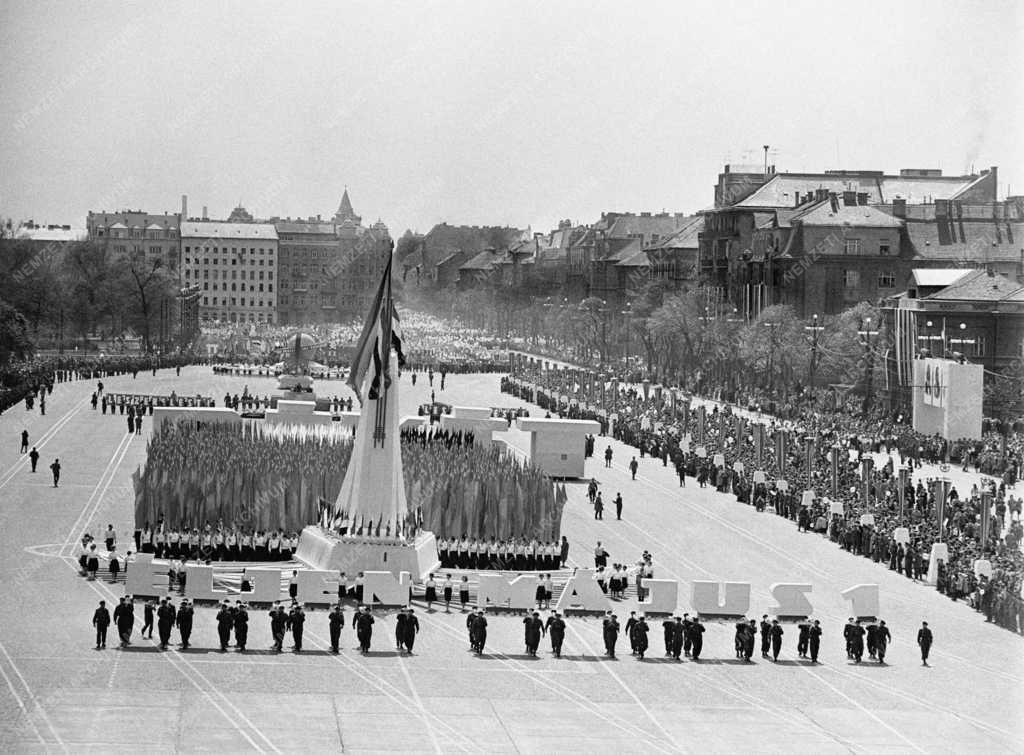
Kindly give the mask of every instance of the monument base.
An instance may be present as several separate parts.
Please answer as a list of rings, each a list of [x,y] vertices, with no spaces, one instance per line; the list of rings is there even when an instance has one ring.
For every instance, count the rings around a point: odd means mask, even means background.
[[[401,542],[391,538],[356,537],[338,536],[318,526],[310,525],[303,529],[295,558],[314,569],[332,571],[343,571],[348,575],[370,571],[390,571],[397,579],[402,571],[410,573],[415,581],[424,581],[431,572],[440,569],[435,536],[432,532],[420,532],[412,542]]]

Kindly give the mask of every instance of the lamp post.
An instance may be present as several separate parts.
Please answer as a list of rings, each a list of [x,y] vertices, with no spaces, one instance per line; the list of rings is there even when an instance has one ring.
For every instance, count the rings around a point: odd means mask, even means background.
[[[865,394],[863,406],[863,412],[867,415],[873,396],[873,371],[874,353],[871,347],[871,338],[878,335],[879,331],[871,329],[871,318],[867,317],[863,320],[861,328],[858,332],[861,342],[865,349],[865,367],[866,371],[865,382]]]
[[[824,327],[819,325],[818,313],[812,314],[812,324],[808,326],[804,326],[805,331],[810,332],[811,346],[811,358],[809,366],[808,381],[809,387],[813,390],[816,373],[818,350],[818,341],[819,333],[823,331]]]

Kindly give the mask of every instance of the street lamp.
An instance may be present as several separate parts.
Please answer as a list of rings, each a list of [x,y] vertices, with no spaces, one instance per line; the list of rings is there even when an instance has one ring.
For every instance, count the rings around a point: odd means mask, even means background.
[[[626,319],[625,338],[625,360],[627,371],[631,355],[630,348],[630,338],[633,312],[631,302],[627,302],[621,313]]]
[[[862,323],[862,328],[857,332],[865,349],[866,386],[863,407],[864,414],[867,414],[873,395],[873,368],[874,354],[871,347],[871,338],[878,335],[879,331],[871,329],[871,317],[865,317]]]
[[[818,314],[812,314],[812,324],[804,327],[805,330],[811,334],[811,358],[809,367],[808,384],[813,390],[815,376],[816,372],[818,351],[818,341],[819,333],[823,331],[824,327],[818,324],[819,321]]]

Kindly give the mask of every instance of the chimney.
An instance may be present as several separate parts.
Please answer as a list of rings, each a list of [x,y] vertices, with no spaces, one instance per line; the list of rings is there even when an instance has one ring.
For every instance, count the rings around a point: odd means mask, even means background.
[[[187,195],[183,194],[181,197],[181,221],[187,221],[188,219],[187,199]]]
[[[904,219],[907,217],[906,210],[906,198],[894,198],[892,202],[892,213],[894,217]]]
[[[207,206],[204,205],[202,209],[202,220],[208,220],[208,210]]]
[[[855,191],[843,191],[842,194],[843,206],[856,206],[857,202],[857,195]]]

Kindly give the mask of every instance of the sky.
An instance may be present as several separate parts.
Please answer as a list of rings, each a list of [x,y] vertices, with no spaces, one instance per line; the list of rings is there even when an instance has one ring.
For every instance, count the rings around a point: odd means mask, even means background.
[[[725,163],[763,165],[765,144],[778,170],[941,168],[948,175],[999,166],[999,196],[1024,193],[1024,3],[1014,0],[901,2],[561,2],[264,2],[126,3],[5,0],[0,9],[0,104],[0,217],[84,226],[88,210],[180,211],[182,193],[189,196],[189,214],[225,218],[239,202],[257,217],[334,215],[345,186],[365,224],[382,219],[396,237],[409,227],[424,233],[436,223],[505,225],[549,231],[562,218],[590,224],[604,211],[694,212],[711,206],[716,178]]]

